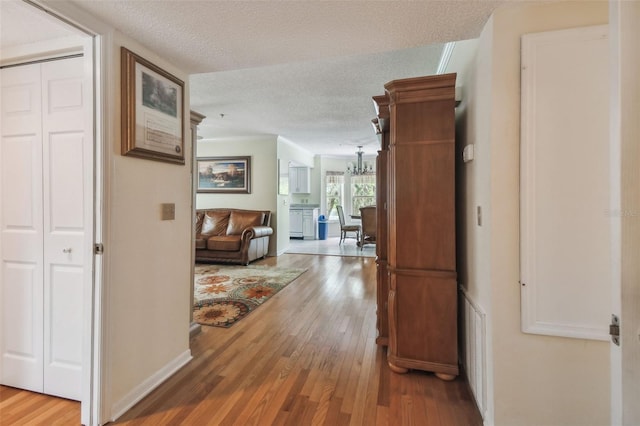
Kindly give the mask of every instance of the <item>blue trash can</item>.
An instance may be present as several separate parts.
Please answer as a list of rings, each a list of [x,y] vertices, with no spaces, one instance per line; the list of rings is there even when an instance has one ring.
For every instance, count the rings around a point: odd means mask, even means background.
[[[327,238],[328,225],[328,221],[324,215],[320,215],[318,219],[318,234],[319,240],[326,240]]]

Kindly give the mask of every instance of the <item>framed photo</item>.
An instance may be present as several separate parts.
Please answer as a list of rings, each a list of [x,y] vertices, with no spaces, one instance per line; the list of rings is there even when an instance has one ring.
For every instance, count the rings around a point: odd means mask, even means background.
[[[251,177],[251,157],[247,156],[237,156],[235,157],[210,157],[197,159],[198,175],[197,192],[204,193],[242,193],[247,194],[251,193],[250,189]]]
[[[184,149],[184,82],[122,46],[121,50],[122,84],[122,155],[181,164],[185,164]]]

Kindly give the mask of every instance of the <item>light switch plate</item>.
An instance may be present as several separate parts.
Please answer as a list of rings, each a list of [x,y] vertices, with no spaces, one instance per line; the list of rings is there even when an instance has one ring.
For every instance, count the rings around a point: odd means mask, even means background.
[[[474,144],[469,144],[464,147],[463,152],[463,161],[466,163],[472,161],[474,158]]]
[[[164,203],[162,204],[161,205],[161,220],[175,220],[175,203]]]

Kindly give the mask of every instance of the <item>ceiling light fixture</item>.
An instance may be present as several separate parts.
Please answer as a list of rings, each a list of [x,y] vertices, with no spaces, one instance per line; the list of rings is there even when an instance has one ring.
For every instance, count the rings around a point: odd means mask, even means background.
[[[362,146],[360,145],[357,152],[356,151],[357,157],[357,163],[355,164],[349,163],[346,171],[352,175],[364,175],[373,173],[372,166],[367,164],[363,162],[363,155]]]

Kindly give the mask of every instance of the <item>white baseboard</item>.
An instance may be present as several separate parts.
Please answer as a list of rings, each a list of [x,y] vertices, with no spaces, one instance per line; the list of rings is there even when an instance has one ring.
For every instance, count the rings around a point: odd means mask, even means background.
[[[119,401],[113,404],[111,412],[112,412],[111,421],[115,421],[124,414],[137,403],[179,370],[185,365],[192,360],[191,351],[187,350],[174,359],[133,389]]]
[[[190,325],[189,333],[190,337],[190,338],[196,335],[201,332],[201,326],[199,323],[193,322]]]

